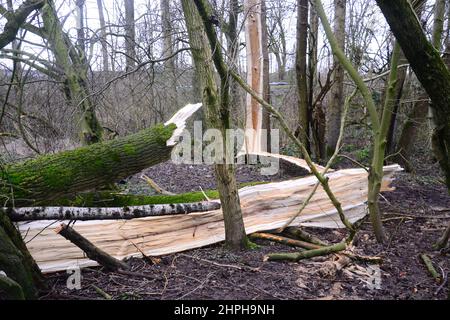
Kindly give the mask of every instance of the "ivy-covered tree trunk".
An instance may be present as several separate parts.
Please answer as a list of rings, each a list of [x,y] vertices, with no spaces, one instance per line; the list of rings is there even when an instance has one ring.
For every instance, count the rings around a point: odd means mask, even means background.
[[[185,18],[193,60],[198,73],[201,86],[207,124],[209,128],[215,128],[221,131],[224,139],[226,138],[225,130],[230,127],[229,92],[229,85],[227,73],[222,69],[218,70],[221,80],[221,87],[219,92],[215,79],[215,71],[212,62],[214,60],[216,67],[220,65],[217,54],[213,56],[211,49],[215,47],[215,51],[221,50],[216,43],[210,43],[204,31],[212,33],[215,32],[211,24],[208,29],[204,27],[204,18],[208,17],[206,5],[203,1],[182,0],[182,6]],[[224,219],[226,244],[232,248],[242,248],[248,245],[248,240],[245,232],[235,174],[235,164],[226,164],[225,159],[221,159],[223,163],[214,165],[218,189],[221,202]],[[216,39],[216,34],[210,36]],[[222,144],[226,146],[226,141]]]
[[[8,206],[38,205],[43,202],[58,199],[65,196],[69,196],[81,191],[88,190],[109,184],[134,174],[148,167],[167,160],[170,158],[172,147],[166,145],[167,140],[171,137],[176,127],[175,123],[167,126],[161,124],[122,138],[102,143],[98,143],[72,150],[50,155],[44,155],[28,161],[7,166],[0,173],[0,195]]]

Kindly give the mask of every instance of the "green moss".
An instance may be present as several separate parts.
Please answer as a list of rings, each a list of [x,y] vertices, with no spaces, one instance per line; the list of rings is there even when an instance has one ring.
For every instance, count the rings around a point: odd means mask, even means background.
[[[116,207],[135,206],[155,204],[189,203],[205,201],[205,198],[202,192],[191,192],[174,195],[154,195],[150,196],[142,195],[136,195],[120,194],[103,191],[105,192],[85,193],[81,193],[73,197],[69,197],[41,204],[47,206],[64,206],[87,207]],[[205,193],[210,199],[219,199],[219,194],[217,190],[206,190]],[[266,182],[249,182],[240,184],[240,188],[245,186],[249,186],[268,183]]]
[[[136,148],[131,144],[125,144],[123,148],[123,150],[126,155],[131,156],[136,155]]]

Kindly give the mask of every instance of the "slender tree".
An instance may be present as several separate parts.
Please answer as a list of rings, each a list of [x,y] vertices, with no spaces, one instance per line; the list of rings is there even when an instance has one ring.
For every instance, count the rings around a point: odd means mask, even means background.
[[[124,0],[125,12],[125,37],[126,59],[126,71],[130,70],[134,68],[136,63],[136,40],[135,29],[134,0]]]
[[[100,28],[102,52],[103,67],[103,71],[108,72],[110,68],[109,67],[109,60],[107,42],[107,34],[103,5],[103,0],[97,0],[98,15],[99,15]]]
[[[296,72],[297,84],[298,100],[299,122],[298,137],[305,146],[309,153],[310,151],[309,135],[310,121],[310,111],[308,107],[309,103],[308,101],[307,72],[307,50],[308,26],[309,0],[297,0],[297,41],[296,64]]]
[[[331,98],[326,113],[326,134],[327,156],[331,155],[334,152],[339,133],[342,106],[344,101],[344,68],[336,57],[334,57],[333,70],[334,68],[333,81],[333,86],[331,90]],[[346,0],[334,0],[334,34],[337,41],[337,45],[345,51],[345,42],[346,8]]]
[[[229,86],[228,75],[225,68],[220,47],[217,41],[217,36],[211,18],[212,14],[208,3],[203,0],[182,0],[182,5],[189,37],[190,46],[195,66],[198,72],[202,90],[203,103],[208,127],[219,129],[224,140],[223,145],[227,145],[225,132],[230,126]],[[243,248],[249,244],[245,231],[237,188],[235,173],[235,165],[231,163],[226,164],[226,159],[222,158],[214,166],[217,184],[221,202],[224,219],[226,244],[232,248]],[[215,71],[211,61],[213,61],[220,78],[220,90],[217,86],[215,79]]]

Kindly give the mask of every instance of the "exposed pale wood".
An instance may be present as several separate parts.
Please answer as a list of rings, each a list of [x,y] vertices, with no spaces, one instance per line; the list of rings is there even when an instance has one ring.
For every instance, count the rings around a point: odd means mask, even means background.
[[[66,239],[70,241],[82,250],[91,259],[96,261],[100,264],[108,269],[113,270],[126,270],[130,268],[126,263],[115,258],[110,255],[97,247],[67,224],[62,224],[54,231]]]
[[[91,221],[77,222],[74,227],[77,231],[101,249],[118,259],[133,256],[142,256],[142,252],[149,256],[155,256],[187,250],[223,241],[225,237],[223,219],[221,209],[207,212],[172,216],[150,217],[119,221]],[[313,176],[304,178],[246,187],[239,190],[245,225],[247,234],[281,227],[296,213],[303,200],[318,180]],[[63,270],[74,265],[87,266],[97,265],[94,261],[85,258],[81,250],[66,240],[58,236],[49,228],[42,231],[50,221],[37,221],[29,223],[19,223],[20,230],[25,237],[29,250],[43,271],[48,272]],[[365,216],[367,212],[367,171],[358,168],[337,171],[327,174],[331,188],[342,203],[344,211],[349,221],[354,222]],[[292,226],[311,226],[329,228],[343,228],[336,210],[323,189],[320,186],[303,213],[292,222]],[[381,191],[388,191],[393,173],[402,170],[398,165],[384,167],[385,174]]]
[[[259,0],[244,0],[245,22],[246,49],[247,57],[247,84],[261,97],[263,97],[264,83],[264,75],[263,42],[261,11],[261,4]],[[251,129],[246,131],[246,135],[244,147],[246,152],[261,151],[262,147],[261,135],[262,123],[262,107],[250,94],[246,94],[246,120],[245,129]]]

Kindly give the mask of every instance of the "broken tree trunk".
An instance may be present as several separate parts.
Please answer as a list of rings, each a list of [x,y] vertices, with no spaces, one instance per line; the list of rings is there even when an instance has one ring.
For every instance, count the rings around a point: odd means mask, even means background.
[[[108,269],[113,271],[118,270],[128,270],[129,266],[124,262],[117,259],[108,254],[94,245],[92,243],[69,226],[65,224],[61,224],[59,228],[55,230],[57,234],[59,234],[83,250],[89,258],[97,262]]]
[[[118,259],[129,257],[154,256],[178,252],[219,242],[225,240],[225,228],[222,209],[185,215],[175,215],[122,220],[80,221],[75,224],[74,229],[101,249]],[[294,215],[317,181],[316,177],[310,176],[305,178],[245,187],[239,190],[245,227],[247,234],[280,228]],[[77,265],[81,267],[96,265],[94,261],[87,259],[81,250],[58,235],[49,227],[49,221],[36,221],[32,222],[20,222],[19,227],[31,253],[44,272],[63,270],[70,266]],[[358,168],[335,171],[326,175],[330,186],[340,200],[347,219],[352,223],[364,217],[367,213],[367,171]],[[307,206],[290,225],[329,228],[344,228],[338,213],[323,188],[319,187]],[[395,172],[402,171],[398,165],[385,167],[382,191],[391,190],[388,186]]]
[[[187,118],[200,108],[201,104],[196,105],[188,105],[182,109],[170,120],[164,124],[160,124],[132,135],[117,139],[51,155],[42,156],[20,163],[6,166],[0,174],[0,195],[6,199],[6,206],[16,206],[37,205],[45,201],[54,200],[80,192],[109,184],[134,174],[146,168],[165,161],[170,158],[172,148],[175,144],[176,137],[183,129]]]
[[[23,221],[46,220],[78,220],[82,221],[95,220],[109,220],[124,219],[126,220],[145,217],[184,214],[196,212],[202,212],[220,209],[220,202],[199,202],[197,203],[156,204],[127,207],[94,208],[96,207],[25,207],[5,210],[12,221],[16,222]]]

